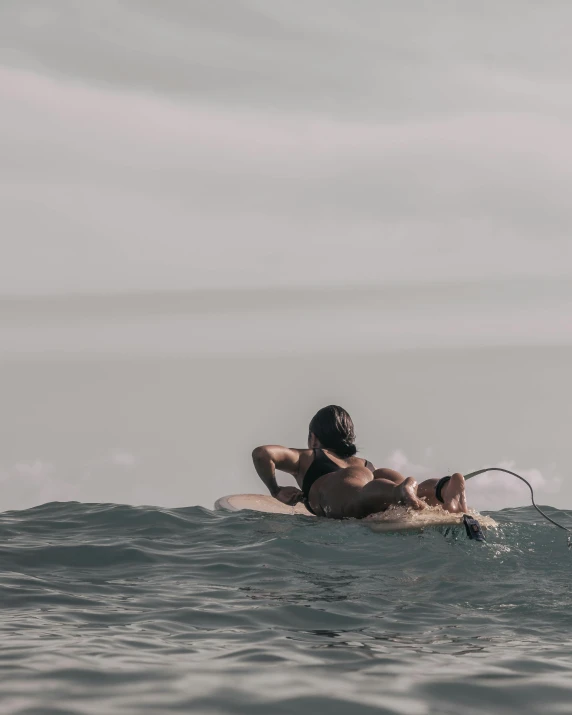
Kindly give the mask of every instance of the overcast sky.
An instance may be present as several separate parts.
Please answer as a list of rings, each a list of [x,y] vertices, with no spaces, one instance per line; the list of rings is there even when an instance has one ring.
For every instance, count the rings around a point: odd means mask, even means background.
[[[511,465],[531,478],[541,502],[572,505],[569,370],[572,335],[572,86],[571,3],[353,0],[96,0],[6,0],[0,4],[0,296],[99,293],[96,297],[0,301],[0,391],[4,400],[0,473],[6,509],[60,499],[208,505],[225,492],[261,490],[248,457],[253,446],[270,440],[302,446],[310,416],[321,405],[339,401],[355,416],[364,456],[421,478],[493,464]],[[480,509],[529,503],[526,488],[495,476],[470,484],[471,499]],[[324,286],[365,285],[363,291],[312,290]],[[163,291],[159,294],[116,298],[111,292]]]
[[[38,0],[0,4],[0,294],[96,292],[224,286],[363,283],[425,278],[430,280],[524,276],[572,276],[572,205],[569,199],[572,175],[572,94],[570,90],[572,5],[565,3],[379,2],[375,0],[241,1],[192,0],[82,3]]]

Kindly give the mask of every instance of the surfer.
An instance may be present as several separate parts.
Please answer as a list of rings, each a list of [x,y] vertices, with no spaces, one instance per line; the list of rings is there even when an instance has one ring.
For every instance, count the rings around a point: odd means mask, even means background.
[[[452,513],[467,511],[464,477],[459,473],[440,479],[429,479],[419,484],[411,477],[406,477],[393,470],[384,468],[376,469],[372,463],[356,456],[354,423],[347,411],[335,404],[320,409],[309,423],[308,449],[296,449],[275,445],[260,446],[253,450],[253,460],[257,472],[273,497],[290,506],[303,501],[309,511],[317,515],[333,518],[361,518],[384,510],[393,505],[401,504],[416,510],[424,509],[426,505],[440,506]],[[280,487],[276,480],[276,470],[288,473],[294,477],[299,487]]]

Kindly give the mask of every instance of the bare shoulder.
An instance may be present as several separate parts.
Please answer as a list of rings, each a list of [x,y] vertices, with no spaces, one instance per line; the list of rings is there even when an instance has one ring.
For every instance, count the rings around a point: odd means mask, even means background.
[[[313,461],[314,457],[314,450],[306,448],[297,450],[301,462],[309,462]]]

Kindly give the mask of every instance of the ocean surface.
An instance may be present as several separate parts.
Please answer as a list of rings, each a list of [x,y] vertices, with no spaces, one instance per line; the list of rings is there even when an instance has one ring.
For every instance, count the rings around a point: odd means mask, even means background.
[[[571,559],[564,534],[543,521],[528,507],[493,513],[500,527],[489,531],[486,545],[469,541],[460,530],[432,529],[408,535],[376,534],[357,521],[340,522],[251,513],[222,513],[199,507],[173,509],[68,502],[53,503],[0,515],[0,629],[2,634],[0,696],[2,713],[137,713],[144,712],[243,713],[395,713],[411,715],[474,713],[570,713],[572,700]],[[559,517],[572,522],[571,511]]]

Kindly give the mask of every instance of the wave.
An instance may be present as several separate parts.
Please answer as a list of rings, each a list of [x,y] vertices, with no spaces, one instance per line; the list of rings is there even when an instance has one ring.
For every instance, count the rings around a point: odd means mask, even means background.
[[[249,512],[234,513],[214,512],[199,506],[169,509],[160,507],[110,504],[86,504],[78,502],[52,502],[26,510],[6,512],[0,515],[1,552],[5,565],[9,559],[13,566],[48,568],[53,565],[64,567],[109,567],[155,563],[166,565],[170,560],[196,560],[214,552],[231,554],[265,552],[269,547],[302,551],[307,560],[315,550],[322,551],[343,544],[346,552],[362,551],[365,562],[372,543],[372,535],[364,522],[321,520],[308,522],[304,517],[286,517]],[[531,565],[536,557],[543,558],[550,552],[566,546],[563,534],[544,521],[531,506],[486,513],[499,525],[488,530],[488,541],[483,552],[465,540],[463,527],[436,527],[409,535],[375,535],[376,553],[387,559],[415,563],[413,543],[427,556],[440,556],[443,545],[455,545],[464,559],[475,553],[487,561],[500,550]],[[335,555],[328,552],[326,559],[344,563],[344,552],[336,548]],[[572,524],[572,512],[560,511],[559,520]],[[552,514],[552,507],[542,507]]]
[[[54,501],[28,510],[0,514],[0,585],[3,662],[11,667],[11,677],[0,682],[0,695],[27,712],[30,706],[47,713],[65,698],[71,712],[91,712],[95,701],[109,712],[128,710],[224,712],[321,712],[336,706],[336,712],[425,712],[428,701],[441,713],[452,713],[466,694],[500,713],[495,704],[509,702],[537,713],[546,698],[557,708],[569,702],[570,651],[569,610],[572,603],[569,586],[570,560],[563,537],[528,507],[491,513],[499,528],[489,530],[487,544],[468,541],[461,529],[435,528],[412,534],[375,534],[362,523],[249,513],[224,513],[196,507],[174,509]],[[533,674],[543,687],[523,695],[522,686]],[[572,511],[559,514],[570,520]]]

